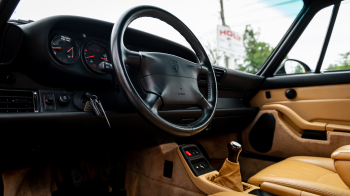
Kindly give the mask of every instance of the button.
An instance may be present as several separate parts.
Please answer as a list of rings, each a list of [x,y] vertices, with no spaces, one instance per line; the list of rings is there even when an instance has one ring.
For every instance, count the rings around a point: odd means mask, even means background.
[[[201,169],[205,169],[206,168],[202,165],[204,164],[200,164],[199,166]]]
[[[59,103],[62,105],[67,105],[69,103],[70,99],[70,98],[67,94],[63,94],[59,96]]]
[[[202,169],[197,165],[198,166],[194,166],[197,171],[201,171]]]
[[[185,151],[185,152],[188,156],[192,156],[192,155],[189,151]]]

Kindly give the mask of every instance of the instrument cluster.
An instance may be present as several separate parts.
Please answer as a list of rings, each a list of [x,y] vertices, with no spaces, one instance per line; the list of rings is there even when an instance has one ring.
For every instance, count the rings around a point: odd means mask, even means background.
[[[50,47],[52,52],[53,56],[58,63],[65,65],[72,65],[76,63],[81,59],[86,68],[91,72],[97,74],[103,74],[98,65],[103,62],[109,62],[109,53],[107,47],[102,43],[94,40],[90,40],[83,43],[81,48],[76,40],[71,36],[63,34],[57,34],[52,38]]]

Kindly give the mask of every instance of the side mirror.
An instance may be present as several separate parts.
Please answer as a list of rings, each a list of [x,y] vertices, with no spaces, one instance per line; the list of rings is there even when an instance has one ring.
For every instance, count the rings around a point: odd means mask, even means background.
[[[310,67],[301,61],[293,59],[285,59],[281,64],[275,73],[275,75],[284,74],[291,74],[302,73],[311,72],[311,71]]]

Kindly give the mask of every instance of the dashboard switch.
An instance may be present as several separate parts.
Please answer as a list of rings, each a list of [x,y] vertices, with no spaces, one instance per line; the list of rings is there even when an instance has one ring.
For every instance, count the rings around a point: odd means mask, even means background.
[[[59,96],[59,103],[62,105],[67,105],[69,103],[70,99],[70,98],[67,94],[63,94]]]
[[[104,72],[111,73],[112,69],[113,71],[113,66],[112,64],[105,61],[102,61],[99,65],[99,67],[100,71]]]
[[[192,156],[192,155],[189,151],[185,151],[185,152],[188,156]]]
[[[44,105],[44,109],[45,111],[50,110],[55,110],[55,95],[50,93],[51,94],[43,94]]]
[[[54,96],[47,96],[45,100],[45,104],[52,105],[54,102]]]

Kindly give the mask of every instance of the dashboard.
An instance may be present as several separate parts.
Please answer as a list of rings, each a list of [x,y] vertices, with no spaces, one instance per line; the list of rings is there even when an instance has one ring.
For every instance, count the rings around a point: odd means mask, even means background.
[[[132,126],[143,128],[151,125],[139,127],[142,123],[130,125],[129,121],[131,115],[144,123],[124,94],[115,78],[110,74],[102,72],[97,68],[100,62],[111,62],[110,43],[110,35],[114,24],[94,19],[75,16],[53,16],[32,23],[21,25],[8,23],[0,50],[1,73],[0,78],[0,90],[15,91],[28,91],[34,94],[33,109],[33,113],[20,115],[16,114],[0,114],[0,122],[2,117],[17,119],[30,118],[37,119],[42,124],[44,119],[55,117],[59,122],[68,118],[72,119],[77,127],[81,126],[78,122],[84,122],[87,128],[96,127],[99,123],[106,128],[106,122],[90,113],[85,112],[84,108],[87,100],[85,96],[87,92],[98,96],[110,119],[112,127],[123,127],[128,129]],[[259,110],[251,107],[242,100],[251,96],[250,92],[256,89],[263,78],[255,75],[244,73],[221,67],[213,66],[217,78],[219,91],[218,108],[213,122],[218,121],[217,129],[230,123],[236,123],[242,127],[246,126]],[[124,35],[124,44],[129,49],[135,51],[160,52],[175,55],[190,61],[197,63],[198,59],[192,50],[166,39],[134,29],[128,28]],[[184,106],[176,106],[168,108],[164,108],[160,111],[160,115],[172,122],[179,123],[190,123],[201,117],[201,110]],[[138,74],[128,74],[142,97],[142,89],[138,84]],[[204,95],[207,86],[205,78],[199,78],[198,85]],[[22,110],[11,109],[6,111],[15,113]],[[87,115],[91,117],[91,121],[86,123]],[[58,123],[57,127],[65,126]],[[23,111],[29,111],[26,107]],[[52,120],[48,126],[53,124]]]

